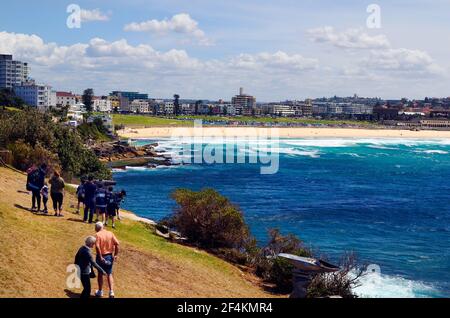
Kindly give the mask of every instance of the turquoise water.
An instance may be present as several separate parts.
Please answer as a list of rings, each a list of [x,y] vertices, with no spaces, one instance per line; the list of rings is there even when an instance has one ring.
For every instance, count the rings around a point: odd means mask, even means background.
[[[262,242],[266,241],[268,228],[278,227],[285,233],[295,233],[309,246],[335,260],[346,251],[355,251],[362,263],[378,265],[382,273],[367,274],[357,292],[364,297],[450,297],[450,140],[342,139],[283,139],[276,147],[280,154],[279,171],[273,175],[260,175],[260,165],[250,164],[199,164],[150,170],[140,168],[114,173],[119,186],[125,188],[129,195],[124,207],[146,217],[160,219],[172,211],[174,204],[169,198],[170,193],[178,187],[200,189],[204,187],[213,187],[228,197],[242,209],[254,235]],[[174,154],[179,150],[180,142],[176,140],[160,140],[159,150]],[[250,148],[243,151],[250,156],[255,155],[255,145],[250,144]]]

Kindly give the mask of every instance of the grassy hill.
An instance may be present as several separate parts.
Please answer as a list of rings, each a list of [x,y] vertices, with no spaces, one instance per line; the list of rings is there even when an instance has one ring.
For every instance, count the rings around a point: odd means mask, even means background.
[[[75,199],[69,190],[66,195],[64,218],[36,215],[28,211],[31,199],[30,195],[24,191],[26,176],[0,166],[0,240],[1,244],[0,281],[0,297],[43,297],[58,298],[77,297],[81,290],[69,290],[66,286],[66,267],[73,262],[75,253],[83,243],[85,237],[94,233],[93,226],[82,223],[79,215],[73,214]],[[121,250],[115,270],[117,297],[273,297],[262,288],[260,282],[257,278],[218,258],[199,250],[170,243],[152,233],[145,224],[127,219],[119,222],[115,233],[121,243]],[[96,281],[92,280],[94,290],[97,285]]]

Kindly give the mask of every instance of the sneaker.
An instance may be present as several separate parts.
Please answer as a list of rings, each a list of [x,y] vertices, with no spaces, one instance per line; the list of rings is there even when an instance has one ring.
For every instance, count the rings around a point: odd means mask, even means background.
[[[110,291],[109,294],[109,298],[115,298],[115,295],[113,291]]]
[[[101,290],[97,290],[95,293],[95,297],[99,297],[99,298],[103,297],[103,291]]]
[[[115,229],[116,228],[115,225],[112,225],[112,228]]]

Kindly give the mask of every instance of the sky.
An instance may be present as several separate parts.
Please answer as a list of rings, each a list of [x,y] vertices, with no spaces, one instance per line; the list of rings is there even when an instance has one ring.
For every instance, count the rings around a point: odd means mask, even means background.
[[[0,13],[0,54],[13,54],[15,59],[30,63],[31,77],[40,83],[50,84],[54,89],[79,93],[91,86],[97,95],[105,95],[114,90],[128,90],[144,92],[155,98],[171,98],[175,93],[186,99],[230,100],[242,88],[261,102],[336,96],[352,96],[379,97],[387,99],[437,97],[450,97],[450,0],[391,0],[387,1],[335,0],[166,0],[162,1],[144,0],[46,0],[34,1],[3,1]]]

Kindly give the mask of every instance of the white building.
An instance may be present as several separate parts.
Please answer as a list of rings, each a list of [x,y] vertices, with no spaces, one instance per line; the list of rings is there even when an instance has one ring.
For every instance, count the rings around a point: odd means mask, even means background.
[[[164,105],[164,113],[168,115],[174,114],[174,102],[165,102]]]
[[[57,99],[55,91],[52,91],[51,86],[47,85],[37,85],[34,81],[30,81],[19,85],[14,85],[14,91],[17,96],[21,98],[24,102],[30,106],[36,107],[41,110],[45,110],[49,107],[56,106]]]
[[[70,107],[76,104],[77,103],[77,99],[75,95],[71,92],[57,92],[56,95],[57,100],[56,105],[61,107],[65,106],[69,106]]]
[[[28,81],[29,69],[28,63],[25,63],[18,61],[13,60],[13,55],[0,54],[0,89],[7,88],[11,89],[16,85],[22,85],[23,83]]]
[[[130,103],[129,108],[131,112],[140,113],[148,113],[149,111],[149,104],[148,100],[144,100],[136,99]]]
[[[93,108],[95,111],[102,112],[111,112],[112,110],[112,103],[110,99],[104,98],[97,98],[93,100]]]
[[[292,106],[288,105],[272,105],[272,114],[275,115],[283,117],[288,117],[295,116],[295,111]]]

